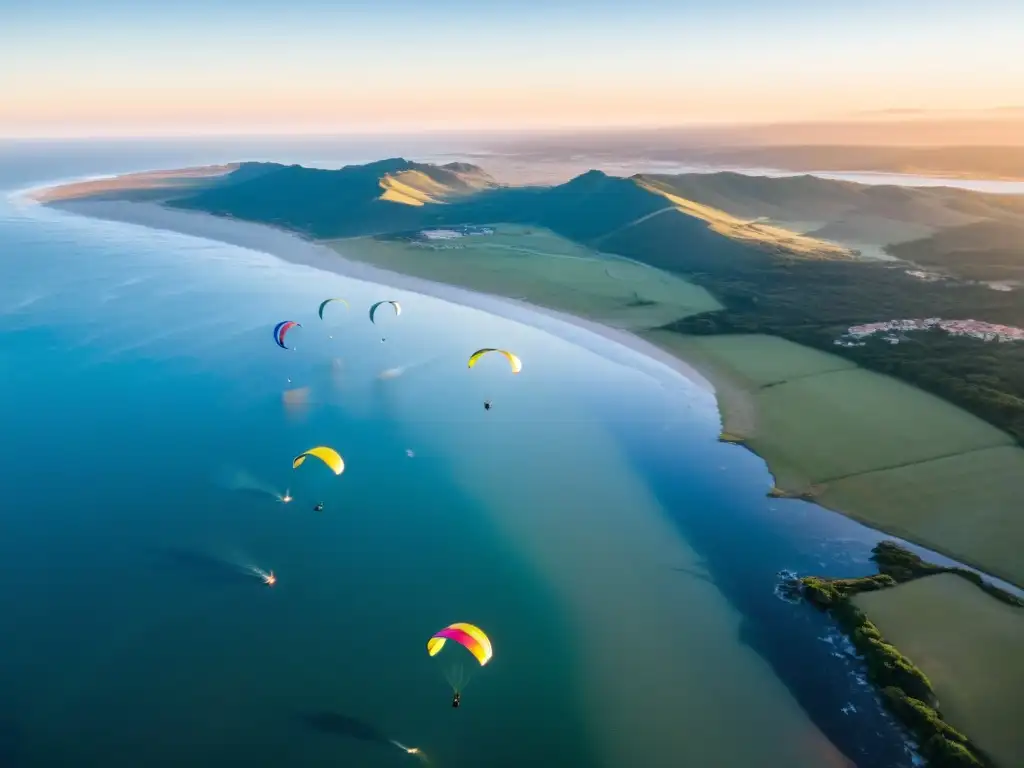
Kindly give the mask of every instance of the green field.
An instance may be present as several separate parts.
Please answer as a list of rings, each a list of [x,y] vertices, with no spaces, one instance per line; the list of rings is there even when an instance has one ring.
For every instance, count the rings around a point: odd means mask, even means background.
[[[758,433],[750,442],[751,447],[767,456],[776,456],[779,467],[789,469],[790,477],[779,477],[781,487],[791,488],[794,483],[821,483],[873,471],[897,467],[983,448],[1013,444],[1010,436],[942,400],[889,377],[859,368],[823,373],[760,389],[755,395],[759,417]]]
[[[894,379],[855,367],[849,361],[775,337],[751,335],[689,336],[656,329],[639,335],[684,359],[714,382],[726,433],[741,438],[766,461],[779,488],[792,492],[810,491],[823,504],[875,527],[923,544],[1013,583],[1024,584],[1024,560],[1019,553],[1019,542],[1024,541],[1024,516],[1018,501],[1024,497],[1024,452],[1004,433],[948,403]]]
[[[494,235],[476,235],[427,243],[369,237],[329,240],[323,242],[348,259],[370,263],[386,269],[488,293],[522,300],[629,330],[654,327],[687,316],[718,309],[721,305],[704,289],[654,268],[595,252],[541,228],[498,224]]]
[[[847,512],[870,525],[910,539],[955,557],[1013,583],[1024,584],[1024,558],[1021,554],[1021,544],[1024,540],[1024,451],[1014,446],[1001,446],[911,465],[895,469],[866,473],[828,484],[820,498],[824,505]]]
[[[1024,730],[1020,726],[1024,703],[1024,655],[1021,651],[1024,634],[1024,610],[997,601],[960,576],[941,574],[916,580],[888,589],[856,595],[853,600],[877,626],[887,641],[896,646],[928,676],[939,699],[944,720],[966,734],[1002,768],[1024,765]]]
[[[687,336],[669,331],[652,331],[649,338],[667,349],[706,360],[709,364],[721,366],[732,372],[737,381],[752,390],[782,382],[828,372],[856,368],[855,364],[841,358],[798,345],[777,337],[747,334],[712,336]]]

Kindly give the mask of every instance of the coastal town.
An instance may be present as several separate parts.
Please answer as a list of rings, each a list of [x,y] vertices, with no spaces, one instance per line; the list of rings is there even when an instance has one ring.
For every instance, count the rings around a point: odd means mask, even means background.
[[[419,234],[423,239],[430,240],[448,240],[455,239],[466,236],[481,235],[490,235],[494,233],[493,227],[465,225],[457,227],[440,229],[422,230]]]
[[[970,319],[962,320],[948,320],[940,318],[927,318],[923,319],[899,319],[866,324],[850,327],[845,334],[834,342],[837,346],[850,347],[866,345],[863,339],[880,334],[882,340],[895,345],[907,340],[906,333],[938,329],[955,336],[968,336],[983,341],[1011,342],[1024,340],[1024,329]]]

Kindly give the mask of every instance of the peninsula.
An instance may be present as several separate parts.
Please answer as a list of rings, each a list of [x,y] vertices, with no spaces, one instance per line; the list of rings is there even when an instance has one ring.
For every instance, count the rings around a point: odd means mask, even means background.
[[[775,477],[774,494],[810,498],[880,529],[907,538],[1018,585],[1024,585],[1024,563],[1018,555],[1024,527],[1017,505],[1024,492],[1024,343],[947,332],[937,325],[901,331],[901,339],[866,333],[849,345],[836,344],[852,329],[904,317],[968,321],[1006,328],[1024,328],[1024,307],[1019,290],[1024,254],[1024,198],[944,188],[917,189],[861,185],[806,176],[776,179],[729,173],[615,177],[593,170],[556,187],[503,186],[474,164],[435,165],[393,158],[334,171],[256,162],[87,182],[42,192],[40,200],[84,213],[154,223],[153,207],[200,214],[264,224],[319,243],[345,259],[559,310],[639,336],[692,364],[716,383],[727,440],[745,444],[765,458]],[[920,279],[921,273],[941,275],[941,280]]]

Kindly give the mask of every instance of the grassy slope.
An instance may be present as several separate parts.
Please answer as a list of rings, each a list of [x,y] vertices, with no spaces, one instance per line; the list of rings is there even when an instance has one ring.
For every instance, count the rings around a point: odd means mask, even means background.
[[[1024,709],[1024,655],[1020,651],[1024,630],[1024,611],[987,596],[966,580],[954,574],[940,574],[915,580],[892,588],[856,595],[853,600],[879,628],[884,636],[905,654],[927,675],[938,698],[944,718],[952,725],[966,733],[1002,767],[1024,765],[1024,732],[1019,726],[1020,714]]]
[[[963,237],[971,248],[938,247],[938,254],[951,250],[980,252],[1019,245],[1024,224],[1024,201],[1005,195],[982,194],[946,187],[911,189],[893,186],[875,186],[803,176],[784,178],[752,177],[734,173],[646,176],[662,187],[689,200],[712,206],[739,217],[751,219],[764,218],[803,232],[855,248],[872,245],[880,247],[909,243],[902,251],[886,248],[894,255],[927,264],[939,264],[964,277],[977,277],[973,268],[974,254],[964,253],[963,258],[935,260],[929,256],[937,250],[933,237],[937,232],[964,227]],[[1017,264],[1024,262],[1024,251],[1016,250]],[[975,279],[1009,279],[1004,277],[979,277]]]
[[[432,244],[368,237],[331,240],[326,243],[346,257],[392,270],[492,294],[502,295],[602,322],[611,326],[632,330],[661,325],[683,317],[721,308],[719,304],[703,289],[674,276],[649,267],[604,256],[558,236],[545,229],[518,225],[498,225],[495,234],[485,237],[468,237]]]
[[[894,256],[970,279],[985,281],[1011,281],[1024,283],[1024,216],[1011,220],[982,221],[946,229],[922,239],[890,246],[887,250]]]
[[[715,207],[688,199],[678,194],[670,183],[650,177],[639,176],[634,179],[640,188],[665,198],[680,212],[706,222],[711,230],[728,238],[745,242],[783,255],[819,259],[842,259],[853,258],[853,254],[847,249],[830,242],[797,233],[779,226],[774,226],[758,221],[744,220]]]

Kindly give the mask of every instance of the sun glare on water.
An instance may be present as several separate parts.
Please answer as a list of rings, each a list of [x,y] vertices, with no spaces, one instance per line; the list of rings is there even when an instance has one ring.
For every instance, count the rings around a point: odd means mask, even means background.
[[[277,578],[273,571],[267,571],[256,566],[252,565],[246,566],[246,570],[254,576],[260,579],[265,584],[268,586],[272,586],[277,583]]]

